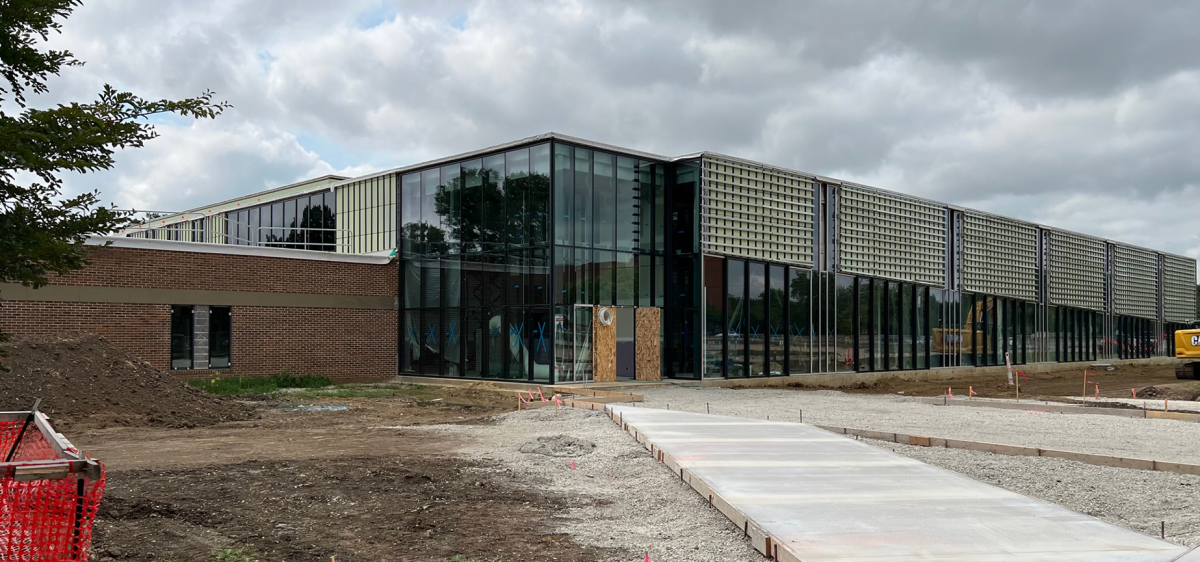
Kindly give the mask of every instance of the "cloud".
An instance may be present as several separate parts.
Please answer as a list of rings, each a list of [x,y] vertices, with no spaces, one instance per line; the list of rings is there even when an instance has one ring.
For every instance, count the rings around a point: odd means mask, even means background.
[[[122,153],[119,169],[95,183],[120,204],[188,207],[337,168],[378,169],[411,163],[552,130],[652,152],[678,154],[708,149],[1183,253],[1200,253],[1200,240],[1185,235],[1200,207],[1194,200],[1200,160],[1200,36],[1190,27],[1200,19],[1200,5],[1180,0],[1147,5],[1113,1],[950,2],[906,0],[731,3],[719,0],[674,0],[652,3],[611,0],[504,1],[249,1],[117,0],[86,5],[54,40],[89,62],[83,69],[68,69],[46,102],[89,97],[106,81],[148,96],[181,97],[211,88],[238,108],[209,124],[171,123],[147,149]]]

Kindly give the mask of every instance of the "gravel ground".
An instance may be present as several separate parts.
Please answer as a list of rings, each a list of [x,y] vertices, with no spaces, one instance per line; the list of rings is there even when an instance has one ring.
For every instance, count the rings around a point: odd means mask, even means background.
[[[492,425],[411,426],[404,429],[461,434],[472,438],[475,443],[457,453],[468,458],[487,458],[501,461],[505,470],[527,475],[528,484],[541,490],[579,498],[578,506],[564,513],[559,531],[571,534],[577,542],[591,546],[629,549],[640,559],[648,551],[652,560],[692,562],[762,562],[763,557],[743,539],[740,531],[721,513],[708,507],[706,502],[688,486],[680,482],[601,412],[567,409],[558,417],[551,408],[501,414]]]
[[[704,412],[707,402],[713,414],[791,420],[798,420],[802,410],[804,422],[825,425],[1092,453],[1200,464],[1200,423],[1094,415],[1062,414],[1000,409],[937,406],[920,403],[917,399],[893,395],[855,395],[834,391],[805,391],[770,389],[737,390],[712,387],[665,386],[642,389],[646,406]]]
[[[862,440],[876,446],[998,486],[1035,498],[1055,503],[1077,512],[1096,517],[1113,524],[1156,537],[1160,536],[1160,522],[1165,522],[1168,541],[1187,546],[1200,546],[1200,477],[1195,476],[1097,466],[1048,457],[1016,457],[966,450],[922,447],[872,440]]]

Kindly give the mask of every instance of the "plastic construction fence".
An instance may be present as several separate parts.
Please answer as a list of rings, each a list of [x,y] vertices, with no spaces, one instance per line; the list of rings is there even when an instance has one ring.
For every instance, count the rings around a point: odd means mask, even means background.
[[[33,412],[0,412],[0,540],[0,562],[86,561],[91,540],[91,531],[105,484],[104,467],[77,450],[60,434],[54,432],[45,415],[36,411],[36,404]]]

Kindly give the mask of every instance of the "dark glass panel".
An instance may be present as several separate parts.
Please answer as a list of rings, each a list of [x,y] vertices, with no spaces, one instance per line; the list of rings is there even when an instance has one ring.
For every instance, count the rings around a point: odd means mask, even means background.
[[[460,216],[461,220],[457,235],[463,253],[477,253],[482,251],[481,243],[485,234],[483,222],[484,174],[481,160],[477,159],[462,163],[460,170],[460,181],[462,185],[462,192],[459,199],[461,207]]]
[[[409,260],[402,263],[403,287],[404,292],[403,299],[403,305],[405,309],[422,308],[421,285],[422,282],[420,262],[415,260]]]
[[[789,307],[788,332],[790,340],[789,365],[789,372],[793,374],[800,374],[809,373],[811,369],[811,341],[812,335],[810,314],[811,292],[811,271],[791,267],[789,271],[790,278],[788,282]]]
[[[914,340],[916,345],[914,367],[918,369],[925,369],[929,367],[927,359],[927,345],[929,340],[928,323],[929,319],[928,300],[926,296],[928,288],[919,286],[915,288],[916,292],[915,309],[915,320],[916,328]]]
[[[528,257],[525,252],[517,250],[509,253],[506,271],[507,282],[505,287],[506,295],[506,304],[511,305],[521,305],[526,304],[524,298],[526,289],[525,284],[527,275],[528,261]]]
[[[746,325],[746,285],[745,281],[746,265],[743,261],[729,259],[727,263],[726,290],[726,336],[728,341],[727,376],[732,377],[743,377],[748,375],[745,367],[748,340],[745,336],[749,331]]]
[[[527,215],[528,235],[528,244],[532,246],[544,246],[548,244],[551,218],[550,213],[550,161],[549,144],[542,144],[530,148],[531,160],[531,168],[528,183]]]
[[[748,306],[748,317],[746,334],[748,338],[750,355],[749,372],[750,376],[758,376],[766,374],[765,369],[767,340],[769,332],[766,320],[766,276],[764,263],[751,262],[747,265],[749,269],[747,302]]]
[[[326,251],[336,251],[336,246],[338,238],[336,215],[336,194],[332,192],[325,192],[323,198],[324,204],[322,211],[322,222],[324,226],[324,241],[325,245],[323,249]]]
[[[871,307],[871,287],[872,279],[859,277],[857,290],[858,314],[857,325],[858,323],[857,370],[861,372],[871,371],[873,367],[871,352],[872,348],[872,322],[873,318]]]
[[[574,210],[574,175],[572,171],[572,147],[560,143],[555,145],[554,165],[555,213],[554,228],[555,232],[554,237],[555,243],[568,246],[573,244],[574,223],[572,217]]]
[[[672,193],[673,197],[671,235],[675,254],[681,254],[692,253],[696,252],[696,238],[697,230],[695,226],[696,202],[699,178],[699,166],[694,163],[679,163],[676,168],[676,184]]]
[[[594,230],[593,236],[594,248],[609,250],[615,249],[616,200],[615,159],[613,155],[602,152],[594,152],[594,160],[593,191],[594,189],[593,218],[592,223]]]
[[[574,304],[577,292],[574,288],[573,271],[573,248],[555,247],[554,252],[554,260],[553,283],[554,303],[569,305]]]
[[[462,282],[462,265],[457,259],[447,258],[440,261],[442,269],[441,276],[442,289],[441,302],[441,306],[445,308],[456,308],[461,306]]]
[[[583,249],[576,249],[574,252],[574,274],[575,304],[595,304],[596,300],[593,285],[594,274],[593,271],[593,263],[591,255],[592,251]]]
[[[284,211],[282,201],[269,206],[270,210],[270,220],[267,221],[265,215],[268,207],[263,207],[264,216],[262,218],[265,226],[270,226],[271,228],[268,240],[270,246],[277,247],[281,247],[285,237],[284,228]]]
[[[209,333],[209,368],[226,368],[231,366],[231,308],[224,306],[214,306],[210,308]]]
[[[484,174],[482,208],[481,207],[482,230],[477,241],[485,253],[494,253],[503,251],[506,239],[505,182],[505,156],[501,154],[487,157],[482,160]]]
[[[443,309],[442,336],[441,344],[444,363],[442,375],[452,377],[464,377],[463,356],[462,349],[463,345],[462,338],[462,321],[460,309]]]
[[[595,251],[596,273],[596,296],[597,300],[596,304],[603,305],[614,305],[616,294],[615,287],[616,261],[615,252],[601,251]]]
[[[496,304],[492,304],[483,309],[481,322],[485,341],[484,351],[486,359],[483,365],[484,369],[484,376],[488,378],[503,378],[505,361],[509,339],[507,326],[504,322],[503,313],[503,307]]]
[[[401,354],[402,372],[415,373],[420,365],[423,347],[422,345],[423,335],[421,323],[421,310],[409,310],[404,313],[403,340]]]
[[[638,246],[642,252],[648,254],[655,253],[655,229],[653,223],[656,208],[655,204],[656,188],[654,181],[656,164],[646,161],[640,161],[635,170],[635,178],[638,188],[636,200],[638,216],[635,222],[636,228],[635,238]]]
[[[902,337],[901,342],[902,368],[906,370],[914,369],[914,343],[913,292],[914,286],[907,284],[902,284],[900,288],[901,298],[900,302],[901,310],[901,323]]]
[[[615,293],[617,305],[628,306],[636,306],[638,301],[637,270],[633,253],[619,252],[616,255],[616,288]]]
[[[947,355],[954,343],[946,338],[952,334],[946,329],[944,313],[944,298],[945,291],[941,289],[930,289],[928,306],[929,310],[930,338],[930,367],[935,368],[953,365],[952,361]]]
[[[437,206],[437,212],[440,218],[446,242],[447,254],[458,254],[461,250],[461,241],[462,219],[461,215],[462,193],[462,185],[461,170],[458,164],[441,167],[441,173],[439,193],[436,200]]]
[[[440,178],[440,170],[435,168],[421,172],[422,180],[422,215],[421,219],[423,228],[422,236],[425,247],[426,253],[432,255],[444,255],[446,251],[446,236],[444,232],[438,207],[438,199],[442,197],[443,188]],[[356,232],[356,238],[361,238],[366,232]],[[365,216],[359,218],[365,219]]]
[[[529,149],[519,149],[505,153],[506,163],[506,170],[505,193],[507,218],[506,239],[511,246],[523,247],[528,245],[527,219],[530,182],[529,177]]]
[[[638,302],[640,306],[652,306],[654,302],[654,290],[652,285],[653,277],[652,257],[648,255],[637,255],[638,271]]]
[[[550,304],[550,288],[549,265],[547,257],[549,251],[546,247],[526,249],[528,256],[525,285],[526,289],[525,298],[525,304],[545,306]]]
[[[539,307],[529,309],[525,319],[528,324],[530,355],[533,379],[538,382],[551,382],[550,377],[553,369],[554,359],[552,349],[554,341],[553,326],[548,309]]]
[[[475,308],[468,308],[463,311],[461,336],[462,342],[462,372],[465,377],[478,377],[482,376],[481,366],[486,358],[486,349],[488,332],[486,323],[482,321],[482,314],[480,310]]]
[[[665,195],[666,190],[665,185],[665,174],[664,167],[656,164],[653,168],[654,172],[654,217],[653,224],[654,250],[655,254],[661,254],[665,253],[666,230],[667,230]]]
[[[618,156],[616,170],[616,212],[615,216],[616,226],[616,246],[618,250],[631,251],[636,248],[636,233],[639,223],[639,208],[637,202],[638,189],[636,169],[637,161],[628,157]]]
[[[298,221],[298,206],[296,200],[289,200],[284,202],[284,225],[286,228],[284,236],[285,247],[292,248],[297,247],[295,243],[299,241],[299,232],[295,229],[299,226]]]
[[[418,374],[433,376],[441,376],[443,363],[441,342],[443,337],[441,323],[441,309],[427,309],[422,311],[421,316],[420,333],[421,350],[420,357],[414,362]]]
[[[837,275],[834,280],[836,310],[833,322],[834,351],[835,355],[833,359],[838,372],[855,371],[853,358],[854,340],[854,305],[856,297],[854,286],[854,277],[846,275]]]
[[[403,256],[420,256],[424,251],[421,242],[421,195],[420,174],[413,173],[402,176],[401,234]]]
[[[193,334],[194,326],[192,306],[171,306],[171,335],[170,352],[172,369],[191,369],[193,365]]]
[[[574,243],[578,247],[591,247],[592,243],[592,192],[591,151],[580,148],[574,148]]]
[[[724,259],[713,256],[704,256],[705,325],[704,355],[705,359],[704,373],[705,377],[725,376],[724,365],[724,336],[725,332],[724,311],[726,298],[725,285]]]
[[[439,266],[439,261],[420,261],[421,271],[422,303],[422,308],[439,308],[441,305],[441,270]]]
[[[772,376],[785,375],[785,366],[787,362],[785,341],[787,337],[787,322],[785,316],[787,296],[785,290],[785,274],[784,267],[780,265],[770,265],[768,272],[767,331],[766,336],[769,350],[768,359],[768,374]]]

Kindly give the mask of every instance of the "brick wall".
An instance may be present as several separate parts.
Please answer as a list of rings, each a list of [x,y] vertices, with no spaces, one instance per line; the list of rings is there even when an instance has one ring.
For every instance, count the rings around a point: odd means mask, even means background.
[[[231,365],[230,369],[171,371],[184,378],[264,375],[289,371],[298,375],[324,375],[341,382],[386,380],[396,373],[398,312],[390,310],[296,307],[237,306],[232,307]],[[51,276],[50,283],[59,285],[241,291],[364,296],[396,296],[397,264],[369,264],[123,248],[97,248],[91,253],[89,266],[65,276]],[[0,301],[0,330],[13,335],[54,335],[69,331],[93,332],[164,371],[170,371],[170,305],[16,301]]]

